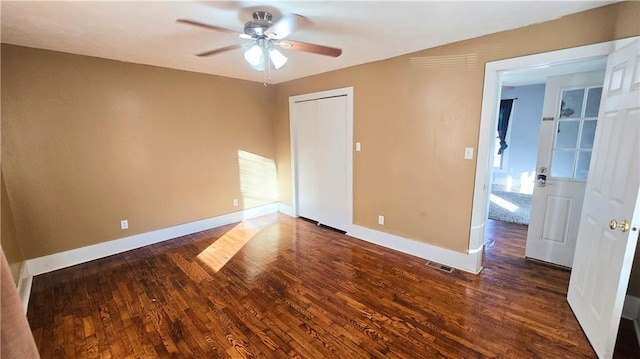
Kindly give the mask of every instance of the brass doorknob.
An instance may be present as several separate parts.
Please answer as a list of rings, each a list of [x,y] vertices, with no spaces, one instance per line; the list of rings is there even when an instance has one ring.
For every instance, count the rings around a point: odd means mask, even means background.
[[[609,222],[609,226],[611,230],[616,230],[614,229],[619,228],[623,231],[621,232],[625,232],[629,231],[630,227],[630,223],[626,220],[621,220],[623,221],[619,222],[614,219],[613,219]]]

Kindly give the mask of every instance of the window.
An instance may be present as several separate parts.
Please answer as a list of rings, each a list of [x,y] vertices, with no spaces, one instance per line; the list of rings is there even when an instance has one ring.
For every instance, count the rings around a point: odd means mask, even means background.
[[[583,88],[563,90],[561,94],[561,104],[556,118],[558,118],[552,155],[551,168],[551,177],[583,180],[587,179],[591,157],[602,91],[602,87]]]

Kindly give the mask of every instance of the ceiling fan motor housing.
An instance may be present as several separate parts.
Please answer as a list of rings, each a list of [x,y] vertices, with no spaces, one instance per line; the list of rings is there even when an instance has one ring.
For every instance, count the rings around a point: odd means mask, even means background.
[[[269,12],[263,11],[257,11],[252,14],[254,20],[247,22],[244,27],[244,33],[254,38],[265,38],[264,32],[272,25],[272,16]]]

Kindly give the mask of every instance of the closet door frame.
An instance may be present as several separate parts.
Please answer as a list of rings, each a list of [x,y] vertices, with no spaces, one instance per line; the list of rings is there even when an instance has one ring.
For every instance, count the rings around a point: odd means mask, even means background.
[[[346,96],[346,143],[347,152],[346,165],[347,201],[346,220],[347,228],[344,229],[349,233],[353,224],[353,149],[354,145],[353,138],[353,87],[346,87],[337,89],[293,96],[289,97],[290,146],[291,160],[292,192],[292,205],[294,217],[298,217],[298,179],[296,121],[295,103],[301,102],[341,96]]]

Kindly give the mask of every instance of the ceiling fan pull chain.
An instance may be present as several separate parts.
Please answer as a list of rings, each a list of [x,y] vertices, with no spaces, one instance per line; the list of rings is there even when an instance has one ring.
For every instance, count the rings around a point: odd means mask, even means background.
[[[269,59],[267,50],[263,39],[260,44],[262,48],[263,59],[264,63],[263,76],[263,84],[266,88],[267,86],[267,81],[270,76],[266,75],[269,67]]]
[[[269,50],[265,50],[266,54],[267,54],[266,58],[267,64],[266,63],[266,68],[268,72],[268,81],[271,82],[271,58],[269,52]]]
[[[266,71],[263,71],[263,84],[266,88],[267,86],[267,78]]]

